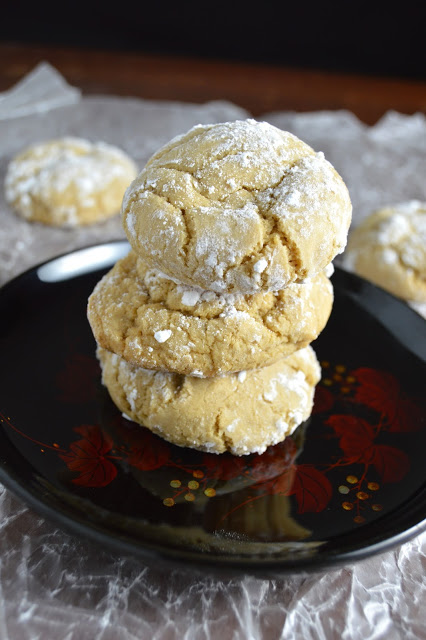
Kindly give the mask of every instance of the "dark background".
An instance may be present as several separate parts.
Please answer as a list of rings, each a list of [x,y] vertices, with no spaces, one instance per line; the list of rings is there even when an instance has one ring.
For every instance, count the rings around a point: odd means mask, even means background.
[[[342,0],[338,3],[316,2],[242,2],[238,1],[196,2],[188,1],[174,2],[118,0],[114,3],[76,0],[72,2],[30,2],[26,0],[5,1],[0,18],[0,40],[9,43],[62,45],[161,54],[170,54],[239,61],[258,62],[296,67],[409,78],[422,80],[426,78],[425,50],[426,0],[391,3]]]

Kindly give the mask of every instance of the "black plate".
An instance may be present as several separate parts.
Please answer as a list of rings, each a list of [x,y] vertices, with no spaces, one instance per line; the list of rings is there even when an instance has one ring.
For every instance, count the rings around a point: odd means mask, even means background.
[[[361,279],[338,269],[334,273],[335,303],[329,323],[314,346],[323,367],[323,377],[317,389],[313,416],[291,438],[259,455],[237,458],[226,454],[218,456],[174,447],[122,417],[101,385],[94,340],[86,317],[86,300],[101,276],[129,248],[125,242],[113,242],[64,255],[29,271],[7,284],[0,292],[0,348],[2,368],[0,391],[0,480],[35,509],[72,532],[83,535],[122,552],[204,568],[275,575],[317,569],[354,561],[408,540],[426,527],[426,486],[424,468],[426,441],[425,416],[426,322],[404,304]]]

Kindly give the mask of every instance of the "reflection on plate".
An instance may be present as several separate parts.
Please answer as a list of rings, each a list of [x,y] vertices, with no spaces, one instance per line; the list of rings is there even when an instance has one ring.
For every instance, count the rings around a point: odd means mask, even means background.
[[[400,301],[357,277],[337,269],[334,275],[335,301],[331,319],[314,346],[323,368],[323,378],[317,387],[313,416],[282,444],[269,448],[264,454],[242,457],[208,454],[176,447],[123,418],[100,383],[100,371],[95,355],[95,343],[86,318],[86,300],[104,271],[129,249],[124,241],[77,251],[29,271],[5,286],[0,293],[0,341],[4,378],[0,390],[0,480],[34,508],[72,532],[89,537],[119,551],[216,570],[255,572],[271,576],[292,572],[314,570],[353,561],[410,539],[426,526],[426,487],[423,456],[426,444],[425,405],[425,321]]]

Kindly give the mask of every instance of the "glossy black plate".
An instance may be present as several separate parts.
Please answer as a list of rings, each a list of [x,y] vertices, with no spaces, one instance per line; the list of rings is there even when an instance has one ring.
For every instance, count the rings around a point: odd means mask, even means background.
[[[218,456],[175,447],[126,420],[114,406],[100,380],[100,371],[95,354],[96,345],[86,318],[86,300],[101,276],[129,248],[125,242],[115,242],[77,251],[34,268],[7,284],[0,292],[0,348],[2,368],[0,391],[0,480],[35,509],[73,533],[83,535],[118,551],[209,570],[256,572],[270,576],[349,563],[408,540],[426,527],[426,484],[424,468],[425,441],[426,322],[403,303],[361,279],[338,269],[334,275],[335,305],[327,327],[313,345],[323,366],[323,377],[317,388],[313,415],[291,438],[259,455],[238,458],[226,454]]]

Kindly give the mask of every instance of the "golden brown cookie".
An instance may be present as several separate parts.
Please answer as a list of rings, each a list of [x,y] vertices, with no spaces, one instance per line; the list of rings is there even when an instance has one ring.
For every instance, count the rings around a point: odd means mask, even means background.
[[[171,373],[150,371],[132,365],[118,356],[100,348],[98,354],[103,372],[103,380],[115,404],[126,416],[174,444],[214,453],[230,452],[237,456],[264,452],[267,447],[282,441],[309,417],[312,409],[314,389],[320,378],[320,368],[313,349],[307,347],[286,358],[281,359],[272,365],[259,369],[209,378],[198,378]]]
[[[117,354],[136,365],[149,369],[164,370],[205,377],[267,365],[305,346],[317,337],[329,318],[333,301],[333,287],[323,272],[301,284],[294,284],[279,292],[256,293],[250,296],[227,294],[222,295],[176,284],[155,270],[149,269],[140,262],[137,272],[135,252],[131,251],[127,256],[117,262],[97,285],[89,299],[88,316],[95,338],[100,346]]]
[[[33,145],[15,157],[9,164],[5,180],[5,192],[7,203],[26,219],[56,226],[73,226],[90,224],[119,213],[124,192],[137,174],[137,168],[131,159],[120,149],[105,143],[92,143],[83,139],[66,137]]]
[[[221,293],[237,293],[250,294],[259,291],[276,291],[323,270],[345,247],[352,209],[347,188],[339,175],[325,158],[295,136],[264,122],[247,120],[210,125],[198,125],[185,134],[174,139],[155,154],[126,192],[122,208],[123,225],[131,245],[143,261],[179,282]]]
[[[373,212],[356,228],[351,231],[347,248],[343,256],[343,263],[345,267],[378,285],[404,300],[420,303],[426,302],[426,203],[413,200],[408,202],[392,205]]]

